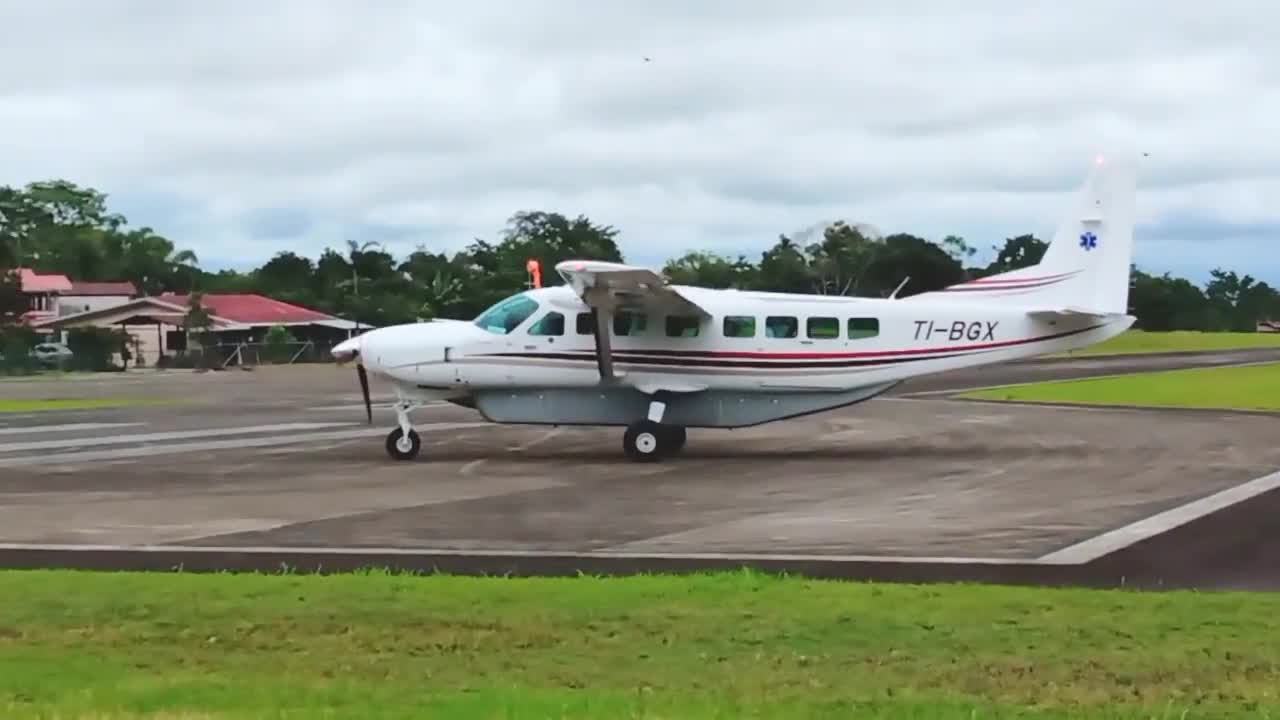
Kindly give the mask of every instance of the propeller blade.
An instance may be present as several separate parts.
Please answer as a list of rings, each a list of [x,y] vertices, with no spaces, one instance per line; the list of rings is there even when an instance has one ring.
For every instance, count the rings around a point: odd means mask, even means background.
[[[357,365],[357,372],[360,383],[368,421],[369,425],[373,425],[372,416],[371,400],[367,372],[362,363]]]

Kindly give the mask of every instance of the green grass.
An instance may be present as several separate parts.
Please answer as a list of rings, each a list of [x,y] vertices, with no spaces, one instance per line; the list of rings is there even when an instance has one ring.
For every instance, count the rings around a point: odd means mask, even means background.
[[[1024,401],[1104,405],[1130,405],[1258,410],[1280,410],[1280,363],[1269,364],[1186,369],[995,387],[958,394],[962,398],[988,400]]]
[[[0,398],[0,413],[11,412],[31,412],[61,410],[77,410],[137,406],[174,404],[177,399],[159,398],[101,397],[97,398]]]
[[[972,718],[1065,717],[1107,718],[1280,716],[1280,594],[1050,590],[980,586],[875,585],[783,579],[746,573],[686,577],[519,579],[393,576],[384,574],[321,576],[276,575],[98,574],[60,571],[0,572],[0,718],[281,717],[417,718],[686,717]]]
[[[1212,332],[1187,331],[1149,332],[1138,330],[1128,330],[1120,335],[1093,346],[1063,354],[1070,356],[1161,352],[1204,351],[1255,348],[1280,348],[1280,333]]]

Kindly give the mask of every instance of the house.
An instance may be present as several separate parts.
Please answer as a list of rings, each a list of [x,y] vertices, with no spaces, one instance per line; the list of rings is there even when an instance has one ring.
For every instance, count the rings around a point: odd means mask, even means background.
[[[1256,328],[1256,332],[1275,333],[1280,333],[1280,321],[1258,321]]]
[[[138,296],[138,291],[132,282],[88,282],[71,280],[70,289],[64,292],[58,299],[58,316],[64,316],[118,306],[123,304]]]
[[[61,316],[123,304],[137,295],[136,287],[130,282],[85,282],[70,280],[67,276],[59,274],[41,274],[27,268],[18,268],[20,290],[27,300],[27,310],[20,318],[21,322],[32,325]]]
[[[210,293],[202,296],[201,303],[210,316],[213,345],[219,348],[223,359],[231,356],[241,343],[261,343],[272,326],[285,326],[297,342],[311,342],[320,349],[326,349],[350,337],[363,328],[358,323],[257,294],[245,293]],[[36,329],[57,331],[87,326],[124,328],[132,336],[138,360],[153,367],[163,356],[171,356],[188,350],[188,337],[183,325],[189,312],[189,295],[167,294],[138,297],[125,302],[44,320],[33,324]]]
[[[19,321],[28,325],[57,316],[60,296],[72,290],[72,283],[65,275],[55,274],[39,274],[28,268],[18,268],[18,274],[21,294],[27,299],[27,311],[20,316]]]

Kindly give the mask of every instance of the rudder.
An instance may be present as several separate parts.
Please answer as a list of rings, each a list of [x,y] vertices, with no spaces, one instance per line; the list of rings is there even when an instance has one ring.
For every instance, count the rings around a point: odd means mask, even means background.
[[[1135,219],[1136,169],[1133,162],[1125,158],[1104,158],[1100,156],[1073,198],[1068,212],[1059,223],[1040,262],[1036,265],[971,281],[914,297],[946,295],[976,301],[1044,307],[1069,306],[1101,314],[1123,314],[1127,312]]]

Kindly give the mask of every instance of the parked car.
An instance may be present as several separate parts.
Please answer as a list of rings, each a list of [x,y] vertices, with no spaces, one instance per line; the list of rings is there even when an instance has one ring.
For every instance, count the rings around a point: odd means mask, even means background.
[[[74,354],[66,345],[59,343],[42,343],[35,346],[30,352],[31,357],[43,363],[50,364],[55,364],[70,359]]]

